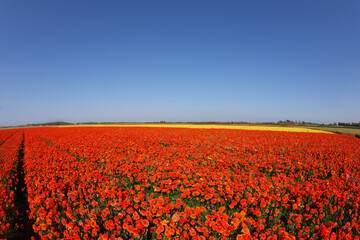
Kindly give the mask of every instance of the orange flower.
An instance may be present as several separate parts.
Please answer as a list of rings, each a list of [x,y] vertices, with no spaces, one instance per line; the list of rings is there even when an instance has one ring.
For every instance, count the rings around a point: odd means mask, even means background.
[[[359,200],[356,193],[360,180],[357,174],[360,163],[360,143],[356,138],[337,134],[272,132],[219,129],[192,129],[140,127],[79,127],[57,128],[30,128],[22,130],[0,130],[0,235],[4,236],[10,226],[5,213],[14,207],[15,194],[14,190],[17,175],[18,150],[24,135],[24,170],[30,210],[30,218],[34,219],[34,228],[40,236],[61,239],[70,239],[79,236],[85,239],[110,237],[145,238],[148,233],[155,234],[159,238],[200,239],[215,236],[219,239],[229,238],[288,239],[312,236],[316,238],[342,238],[353,237],[359,227],[358,218]],[[294,224],[295,228],[286,228],[287,221]],[[317,225],[312,232],[307,225]],[[239,236],[230,235],[241,232]]]
[[[172,221],[177,222],[180,220],[180,217],[178,213],[176,212],[172,217]]]
[[[133,214],[133,217],[131,217],[135,220],[141,219],[140,218],[139,214],[135,211]]]

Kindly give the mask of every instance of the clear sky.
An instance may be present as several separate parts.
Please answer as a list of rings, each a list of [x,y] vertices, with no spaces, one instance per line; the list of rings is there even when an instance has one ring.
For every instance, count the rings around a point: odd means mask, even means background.
[[[0,126],[57,121],[79,122],[96,121],[249,121],[254,122],[263,121],[294,120],[326,123],[360,122],[360,1],[303,0],[295,1],[211,1],[207,0],[191,1],[98,1],[36,0],[32,1],[0,0]]]

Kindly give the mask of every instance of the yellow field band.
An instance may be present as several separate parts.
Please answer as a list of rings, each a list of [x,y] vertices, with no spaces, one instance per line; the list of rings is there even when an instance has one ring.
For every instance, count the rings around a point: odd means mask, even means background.
[[[333,133],[325,131],[319,130],[310,129],[299,127],[292,127],[270,126],[258,126],[236,125],[224,125],[192,124],[94,124],[94,125],[91,124],[87,125],[64,125],[58,127],[156,127],[179,128],[186,128],[209,129],[232,129],[249,130],[272,131],[295,132],[318,133],[326,133],[331,134]]]

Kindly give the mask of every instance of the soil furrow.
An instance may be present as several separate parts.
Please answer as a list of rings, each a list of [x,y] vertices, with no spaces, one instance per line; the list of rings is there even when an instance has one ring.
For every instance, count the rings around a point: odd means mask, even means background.
[[[25,239],[23,240],[31,239],[32,236],[36,239],[40,239],[39,235],[35,233],[32,227],[33,221],[29,219],[29,215],[30,211],[29,207],[27,187],[25,182],[24,163],[24,133],[23,135],[23,139],[20,146],[18,155],[17,168],[17,179],[15,189],[15,208],[18,213],[17,217],[15,219],[14,228],[13,233],[10,239]]]

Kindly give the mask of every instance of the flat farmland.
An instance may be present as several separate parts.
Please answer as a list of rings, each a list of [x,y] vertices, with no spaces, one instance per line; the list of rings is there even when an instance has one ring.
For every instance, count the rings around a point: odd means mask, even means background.
[[[0,239],[15,239],[18,231],[38,239],[359,239],[360,233],[359,202],[360,182],[360,140],[355,137],[308,129],[280,127],[240,126],[234,127],[211,125],[192,127],[188,125],[133,125],[109,126],[46,127],[0,130],[0,221]],[[19,198],[26,202],[28,209],[18,206]],[[25,216],[31,223],[17,220]],[[19,194],[19,183],[23,180],[23,185]]]

